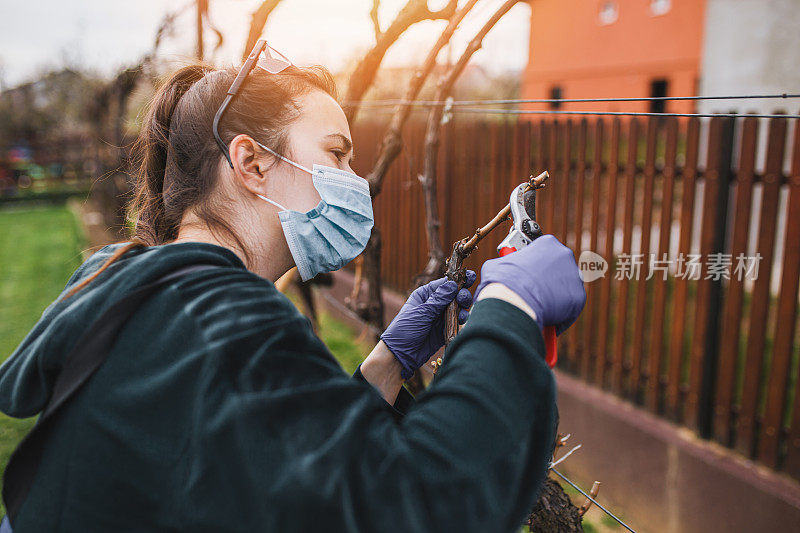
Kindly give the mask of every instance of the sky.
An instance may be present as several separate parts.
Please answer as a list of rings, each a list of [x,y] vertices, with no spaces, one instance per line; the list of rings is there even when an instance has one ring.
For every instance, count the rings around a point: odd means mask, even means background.
[[[190,0],[29,0],[22,2],[5,1],[0,8],[0,81],[5,88],[33,79],[47,68],[70,66],[86,68],[107,76],[121,67],[132,64],[151,49],[156,31],[164,15],[190,5]],[[322,64],[334,71],[340,71],[374,43],[374,35],[369,13],[373,0],[284,0],[271,16],[264,33],[270,44],[299,65]],[[486,68],[493,73],[521,69],[527,64],[530,8],[526,2],[519,2],[493,29],[484,41],[484,47],[473,56],[472,62]],[[226,36],[224,47],[211,59],[218,64],[239,64],[251,13],[262,0],[210,0],[212,21]],[[388,66],[418,65],[444,26],[445,21],[426,21],[413,26],[389,52],[383,63]],[[176,31],[158,51],[161,57],[180,61],[191,56],[195,48],[194,9],[184,9],[177,22]],[[471,36],[502,2],[502,0],[481,0],[465,20],[453,40],[452,56],[457,58]],[[379,18],[384,29],[407,0],[382,0]],[[209,51],[216,40],[209,31],[204,38]],[[432,10],[444,5],[446,0],[428,0]]]

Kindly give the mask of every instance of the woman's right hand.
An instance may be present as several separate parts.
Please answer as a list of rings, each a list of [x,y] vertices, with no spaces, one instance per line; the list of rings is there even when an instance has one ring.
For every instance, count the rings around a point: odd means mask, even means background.
[[[563,245],[553,235],[545,235],[538,238],[525,248],[505,256],[489,260],[484,263],[481,270],[481,281],[476,291],[475,298],[477,302],[482,289],[492,283],[500,283],[513,291],[533,310],[540,328],[553,325],[559,335],[575,322],[583,308],[586,300],[586,294],[572,250]]]

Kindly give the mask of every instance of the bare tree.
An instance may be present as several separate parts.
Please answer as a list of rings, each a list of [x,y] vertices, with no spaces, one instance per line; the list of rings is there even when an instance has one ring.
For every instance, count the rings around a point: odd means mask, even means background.
[[[114,228],[118,237],[125,238],[125,210],[126,196],[131,192],[131,184],[127,176],[123,171],[128,159],[128,151],[124,128],[129,99],[141,81],[149,76],[148,71],[164,38],[172,32],[178,16],[193,5],[188,3],[184,8],[165,14],[155,34],[153,48],[134,65],[120,70],[112,80],[97,87],[85,112],[96,135],[93,150],[95,157],[95,171],[99,176],[91,194],[103,217],[106,227]]]
[[[437,205],[436,168],[444,103],[474,53],[481,48],[485,36],[496,24],[519,0],[507,0],[495,12],[474,36],[457,62],[449,68],[438,83],[435,98],[436,103],[430,111],[426,131],[424,169],[421,178],[426,208],[426,235],[429,247],[429,259],[425,268],[415,281],[417,286],[443,275],[445,254],[442,247],[439,229],[440,225]],[[380,153],[372,170],[368,175],[372,196],[379,194],[386,173],[402,149],[401,132],[411,110],[411,102],[416,99],[426,79],[435,67],[438,54],[450,41],[459,24],[477,2],[470,1],[455,12],[411,81],[401,102],[396,109],[384,138]],[[356,280],[348,304],[359,316],[375,328],[383,331],[383,303],[380,291],[380,238],[379,229],[375,228],[364,253],[362,262],[356,265]],[[365,295],[361,294],[362,277],[366,282]]]
[[[402,150],[402,130],[410,115],[412,108],[411,104],[418,96],[427,79],[436,65],[436,60],[442,48],[448,44],[459,25],[479,0],[469,0],[464,6],[455,12],[427,55],[425,60],[415,73],[394,113],[383,139],[381,149],[375,164],[367,176],[372,197],[376,196],[380,193],[383,181],[391,165]],[[356,280],[347,303],[358,315],[377,331],[383,331],[383,301],[380,289],[380,264],[381,244],[379,230],[374,228],[364,253],[356,264]],[[378,0],[373,3],[371,15],[378,33],[377,9]],[[361,280],[365,277],[367,282],[366,294],[360,299]]]
[[[209,10],[209,0],[196,0],[196,57],[199,61],[204,59],[204,46],[203,33],[206,25],[215,34],[217,41],[212,53],[217,51],[223,45],[223,33],[215,26],[211,20]]]
[[[441,242],[436,181],[436,174],[441,131],[445,100],[449,97],[455,84],[476,51],[482,47],[483,39],[496,24],[519,0],[506,0],[484,24],[468,44],[458,61],[444,74],[438,85],[434,99],[435,104],[430,110],[427,121],[425,138],[423,172],[420,178],[423,190],[426,213],[426,237],[428,242],[429,256],[426,266],[416,280],[416,285],[421,285],[441,276],[444,271],[445,254]]]
[[[203,20],[208,11],[208,0],[196,0],[196,57],[198,60],[202,60],[204,56],[203,25]]]

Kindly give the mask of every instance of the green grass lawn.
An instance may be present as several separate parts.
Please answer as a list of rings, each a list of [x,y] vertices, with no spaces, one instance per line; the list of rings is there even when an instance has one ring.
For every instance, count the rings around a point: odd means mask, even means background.
[[[318,309],[319,317],[319,324],[317,333],[342,366],[345,371],[352,374],[373,347],[366,342],[359,342],[358,333],[345,323],[335,318],[322,310]],[[286,295],[303,313],[304,308],[298,294],[291,289]]]
[[[86,245],[76,217],[65,207],[59,206],[0,210],[0,361],[4,361],[10,356],[39,318],[44,310],[60,293],[72,273],[82,262],[81,249]],[[33,424],[34,418],[24,420],[14,419],[0,413],[0,467],[4,469],[10,455],[17,444]],[[0,505],[0,512],[4,515],[6,510]]]

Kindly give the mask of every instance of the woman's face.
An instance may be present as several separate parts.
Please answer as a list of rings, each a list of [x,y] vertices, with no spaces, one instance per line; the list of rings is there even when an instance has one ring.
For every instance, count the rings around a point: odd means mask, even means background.
[[[328,94],[318,89],[304,95],[297,100],[300,107],[300,116],[289,126],[289,148],[287,157],[309,169],[315,164],[333,167],[352,172],[353,150],[349,126],[345,115],[339,104]],[[290,209],[305,212],[315,207],[321,199],[313,184],[311,175],[280,159],[275,169],[281,169],[280,178],[270,180],[271,198]]]

